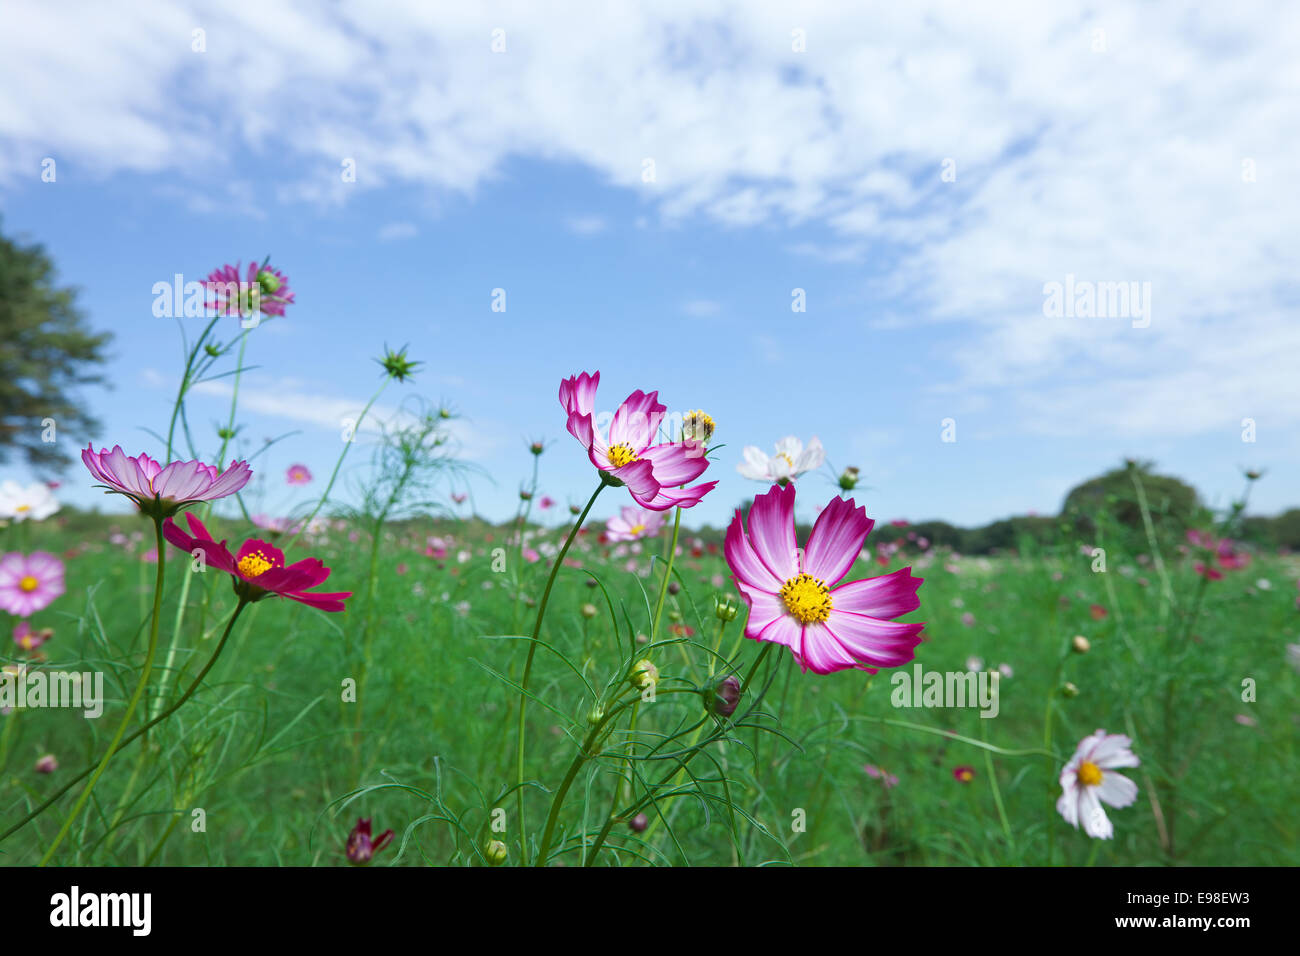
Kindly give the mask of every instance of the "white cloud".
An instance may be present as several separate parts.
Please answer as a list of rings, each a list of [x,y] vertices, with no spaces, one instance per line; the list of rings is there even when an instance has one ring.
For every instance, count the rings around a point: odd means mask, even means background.
[[[644,200],[667,223],[709,219],[736,229],[796,225],[826,233],[792,250],[849,266],[871,249],[887,250],[891,263],[877,290],[909,303],[909,322],[961,323],[961,336],[935,336],[935,384],[953,389],[1033,395],[1021,412],[1034,427],[1188,434],[1222,427],[1243,409],[1267,409],[1289,426],[1300,422],[1292,389],[1296,285],[1291,250],[1300,227],[1293,111],[1300,89],[1300,7],[1283,2],[1201,5],[1192,16],[1181,3],[917,3],[859,12],[850,6],[679,0],[653,5],[446,5],[378,0],[363,7],[325,7],[305,2],[62,4],[9,0],[0,45],[0,125],[0,185],[36,181],[42,156],[59,158],[61,176],[168,171],[183,181],[228,174],[238,156],[290,156],[301,177],[265,187],[282,202],[343,203],[370,187],[397,184],[473,193],[492,182],[512,156],[575,163]],[[1042,317],[1042,285],[1068,274],[1096,281],[1150,281],[1155,295],[1151,327]],[[491,30],[505,29],[506,52],[491,52]],[[807,52],[791,50],[793,28],[806,31]],[[206,53],[192,51],[192,30],[205,29]],[[341,181],[344,160],[356,161],[356,183]]]
[[[378,232],[378,238],[382,241],[397,241],[415,238],[418,234],[418,229],[414,224],[407,222],[395,222],[384,225]]]

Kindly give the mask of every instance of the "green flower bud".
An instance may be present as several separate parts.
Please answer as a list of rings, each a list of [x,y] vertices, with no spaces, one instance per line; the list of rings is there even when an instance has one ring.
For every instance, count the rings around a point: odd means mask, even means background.
[[[484,853],[489,865],[494,866],[499,866],[505,863],[508,858],[508,848],[502,841],[496,840],[492,840],[485,846]]]
[[[658,668],[649,659],[641,659],[634,667],[629,680],[633,687],[639,690],[645,690],[656,685],[659,678]]]

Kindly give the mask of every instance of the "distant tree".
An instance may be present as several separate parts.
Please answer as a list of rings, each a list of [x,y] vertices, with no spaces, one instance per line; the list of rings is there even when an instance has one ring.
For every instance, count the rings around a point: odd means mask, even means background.
[[[78,387],[104,381],[93,369],[104,361],[102,349],[111,337],[110,333],[91,333],[76,303],[76,289],[55,286],[54,265],[40,245],[21,246],[0,235],[0,462],[7,462],[16,451],[38,470],[63,470],[71,460],[72,437],[94,430],[98,424],[74,394]]]
[[[1154,462],[1134,461],[1076,486],[1068,493],[1062,509],[1062,517],[1072,522],[1081,533],[1093,533],[1103,518],[1129,530],[1144,531],[1141,510],[1134,478],[1135,474],[1140,480],[1153,521],[1158,531],[1179,534],[1196,523],[1203,511],[1197,490],[1176,477],[1154,474]]]

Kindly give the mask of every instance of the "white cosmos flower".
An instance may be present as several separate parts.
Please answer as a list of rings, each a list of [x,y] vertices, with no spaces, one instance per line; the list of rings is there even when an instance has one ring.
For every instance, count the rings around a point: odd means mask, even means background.
[[[1063,792],[1055,807],[1066,821],[1077,829],[1081,824],[1087,836],[1109,840],[1113,835],[1113,827],[1101,804],[1121,808],[1131,805],[1136,799],[1138,788],[1134,782],[1113,771],[1118,768],[1137,767],[1141,762],[1130,749],[1132,741],[1128,736],[1117,734],[1108,735],[1101,729],[1081,741],[1074,755],[1062,771],[1060,782]]]
[[[60,505],[49,488],[44,483],[36,482],[24,487],[12,480],[6,480],[0,487],[0,518],[20,522],[28,519],[38,521],[45,519],[59,510]]]
[[[825,450],[816,435],[811,438],[806,449],[797,437],[788,436],[775,443],[775,454],[769,457],[756,446],[746,446],[743,452],[745,460],[737,469],[742,476],[754,480],[784,484],[797,476],[821,466],[825,459]]]

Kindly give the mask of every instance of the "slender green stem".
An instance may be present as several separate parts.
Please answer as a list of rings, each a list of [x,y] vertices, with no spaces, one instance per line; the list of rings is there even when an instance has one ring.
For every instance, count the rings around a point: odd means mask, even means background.
[[[344,448],[337,460],[326,487],[311,514],[301,522],[293,535],[282,548],[286,553],[302,534],[324,505],[328,498],[343,463],[368,412],[383,392],[391,379],[386,377],[383,383],[366,404],[354,425],[348,441],[344,443]]]
[[[986,748],[984,754],[987,773],[995,804],[1005,837],[1009,846],[1014,852],[1014,840],[1003,803],[992,758],[992,752]],[[987,746],[987,731],[981,718],[980,726],[982,740]]]
[[[652,644],[657,640],[659,623],[668,588],[670,582],[678,544],[682,509],[678,506],[675,510],[674,525],[668,551],[663,579],[661,583],[652,621],[651,630],[649,637]]]
[[[670,778],[682,769],[715,738],[711,737],[702,744],[688,750],[682,757],[678,768],[668,771],[653,787],[648,790],[645,798],[632,804],[620,813],[611,812],[591,846],[585,862],[586,867],[593,865],[616,820],[625,818],[638,811],[641,805],[647,803]],[[747,691],[760,666],[775,645],[771,642],[764,642],[762,648],[756,657],[741,685],[742,694]],[[740,723],[758,705],[756,700],[738,720],[733,717],[725,719],[721,726],[725,732],[726,727]],[[721,736],[721,731],[714,736]]]
[[[150,678],[157,646],[162,597],[164,587],[165,553],[161,516],[154,516],[157,553],[157,573],[150,636],[144,665],[139,679],[121,721],[111,742],[100,762],[53,841],[39,862],[42,867],[48,863],[78,817],[98,781],[114,755],[133,716]]]
[[[520,705],[517,726],[516,775],[518,818],[521,846],[521,862],[526,866],[528,857],[523,785],[524,779],[524,748],[526,728],[527,692],[533,663],[543,620],[553,586],[566,555],[600,493],[608,484],[602,473],[602,479],[579,516],[554,561],[540,601],[530,641],[520,685]]]
[[[183,581],[168,648],[161,673],[152,716],[156,715],[165,698],[175,662],[179,638],[187,608],[187,601],[193,575],[186,575]],[[248,335],[246,329],[241,335],[232,391],[230,411],[227,426],[222,436],[222,442],[215,463],[219,471],[223,468],[227,448],[233,432]],[[178,396],[168,437],[168,458],[170,458],[172,435],[178,410],[183,400],[190,371],[190,363],[187,364],[181,392]],[[191,360],[201,346],[213,324],[209,325],[196,344]],[[212,502],[207,502],[204,508],[204,520],[212,513]]]
[[[123,749],[166,720],[186,703],[196,691],[218,659],[227,643],[235,624],[247,602],[241,599],[230,619],[212,655],[181,696],[171,706],[122,740],[119,749]],[[0,843],[41,814],[77,784],[91,773],[95,765],[91,765],[70,780],[17,823],[0,834]]]

